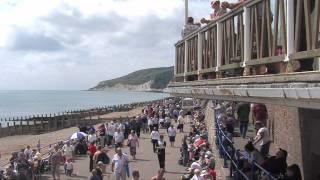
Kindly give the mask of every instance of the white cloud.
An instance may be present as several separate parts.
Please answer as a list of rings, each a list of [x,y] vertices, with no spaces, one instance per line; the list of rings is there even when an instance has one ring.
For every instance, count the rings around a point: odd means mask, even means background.
[[[0,89],[88,89],[99,81],[120,76],[139,69],[152,67],[167,66],[172,66],[174,62],[174,50],[173,45],[179,38],[184,19],[184,4],[182,0],[77,0],[5,0],[0,2],[0,64],[1,68],[0,75]],[[190,14],[197,19],[206,16],[210,13],[209,0],[190,0]]]

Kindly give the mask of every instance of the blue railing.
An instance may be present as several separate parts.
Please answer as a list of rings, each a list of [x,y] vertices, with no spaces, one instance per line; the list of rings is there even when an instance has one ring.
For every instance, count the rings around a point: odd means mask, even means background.
[[[217,113],[215,113],[215,118],[216,138],[216,144],[218,148],[220,156],[220,157],[224,159],[224,167],[228,169],[228,161],[230,161],[229,170],[230,168],[230,177],[234,177],[237,180],[239,179],[244,180],[252,180],[256,179],[256,177],[257,173],[262,174],[270,180],[275,180],[278,178],[273,177],[271,173],[266,170],[257,163],[254,161],[251,162],[252,167],[251,172],[251,176],[250,177],[242,171],[239,167],[236,159],[235,156],[236,149],[233,142],[232,137],[228,137],[221,126],[220,127],[220,122],[218,122]],[[234,174],[238,174],[235,177]]]

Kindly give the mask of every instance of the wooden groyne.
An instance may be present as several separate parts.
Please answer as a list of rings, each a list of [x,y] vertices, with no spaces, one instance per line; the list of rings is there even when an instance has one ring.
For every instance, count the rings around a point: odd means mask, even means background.
[[[155,101],[150,101],[135,103],[112,106],[106,106],[80,110],[68,111],[59,113],[51,114],[45,114],[33,116],[11,118],[1,119],[0,124],[0,138],[3,137],[15,135],[38,134],[50,132],[70,127],[90,126],[96,124],[109,119],[99,117],[103,115],[114,112],[122,112],[131,110],[145,105],[151,103],[155,103],[161,100],[153,100]]]

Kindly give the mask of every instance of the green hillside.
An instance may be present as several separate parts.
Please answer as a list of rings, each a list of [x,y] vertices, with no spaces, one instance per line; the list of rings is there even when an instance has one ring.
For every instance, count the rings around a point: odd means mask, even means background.
[[[129,74],[122,77],[117,78],[109,80],[101,81],[103,82],[98,83],[98,85],[90,89],[91,90],[97,90],[104,89],[106,88],[115,86],[117,84],[134,85],[138,85],[143,84],[151,80],[153,83],[151,84],[151,88],[154,89],[161,89],[165,88],[171,79],[172,79],[174,71],[173,67],[162,67],[158,68],[154,68],[139,70]]]

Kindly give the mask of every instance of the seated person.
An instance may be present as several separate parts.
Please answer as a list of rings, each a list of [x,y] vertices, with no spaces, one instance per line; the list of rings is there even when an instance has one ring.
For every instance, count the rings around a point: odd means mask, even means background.
[[[287,151],[280,148],[279,151],[277,151],[276,155],[271,157],[267,159],[262,163],[262,167],[264,167],[267,171],[276,176],[280,175],[284,175],[286,173],[287,165],[286,158],[287,160]]]
[[[188,24],[184,25],[181,35],[183,36],[181,37],[184,37],[200,28],[201,26],[201,24],[199,23],[194,23],[194,19],[192,17],[188,17],[187,23]]]

